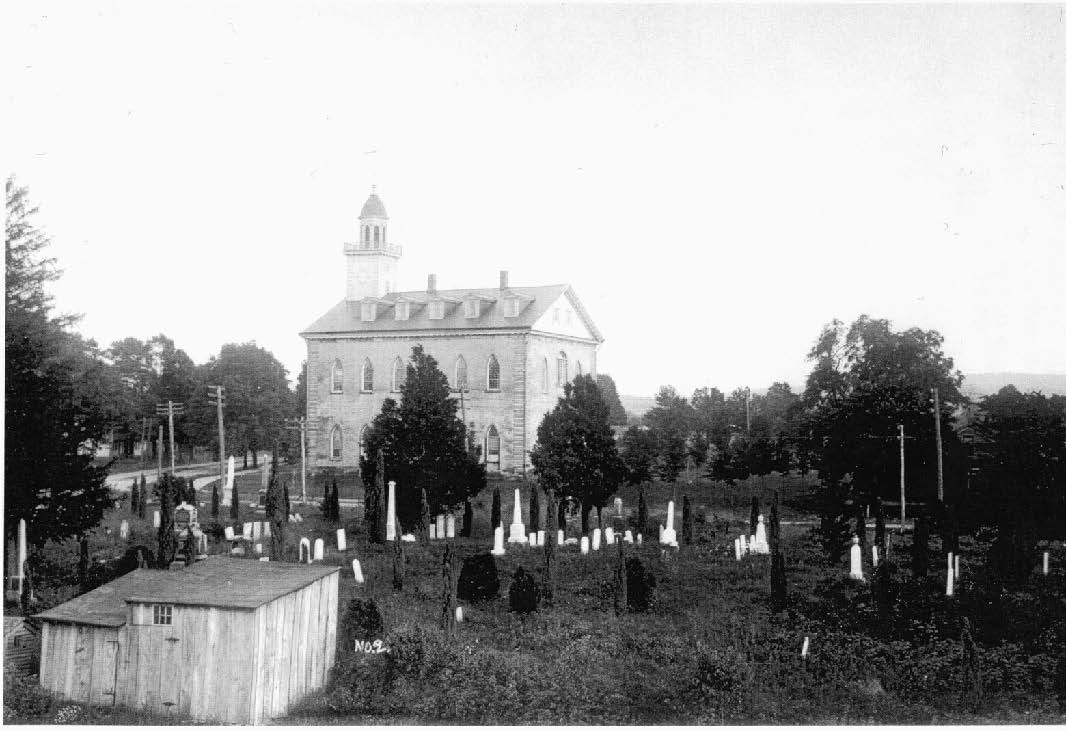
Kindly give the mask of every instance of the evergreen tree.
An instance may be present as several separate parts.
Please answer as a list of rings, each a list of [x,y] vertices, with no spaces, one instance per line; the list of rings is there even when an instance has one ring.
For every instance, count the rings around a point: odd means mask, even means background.
[[[627,415],[618,395],[616,384],[610,375],[603,373],[598,373],[596,377],[596,383],[603,395],[604,400],[608,407],[609,411],[609,421],[612,426],[624,426],[627,422]]]
[[[82,593],[89,591],[88,580],[88,574],[90,561],[88,537],[84,534],[81,534],[79,543],[78,582]]]
[[[645,487],[642,483],[639,489],[637,523],[636,527],[639,533],[643,534],[648,532],[648,514]]]
[[[565,533],[567,522],[567,517],[566,513],[567,507],[567,500],[560,500],[558,506],[558,530],[563,530]]]
[[[447,377],[439,368],[436,360],[419,345],[413,348],[405,379],[400,387],[401,399],[398,408],[394,401],[386,400],[379,415],[373,420],[365,438],[369,455],[380,449],[384,449],[388,466],[387,479],[397,483],[397,515],[403,526],[414,526],[420,518],[420,489],[426,489],[431,515],[446,512],[462,504],[464,500],[477,494],[485,485],[485,469],[467,449],[465,425],[458,416],[458,402],[451,397]],[[373,477],[370,462],[361,460],[364,483]]]
[[[530,503],[529,507],[530,517],[530,524],[529,531],[536,534],[540,529],[540,508],[539,503],[538,490],[536,485],[530,485]]]
[[[779,504],[779,494],[775,491],[770,514],[769,538],[771,553],[771,607],[774,612],[783,611],[787,605],[787,591],[784,560],[780,537]]]
[[[332,518],[334,522],[341,522],[341,512],[339,492],[339,488],[335,477],[332,483]]]
[[[130,511],[132,516],[136,516],[138,512],[137,502],[138,500],[138,491],[139,489],[137,480],[134,478],[130,491]]]
[[[854,505],[855,521],[855,533],[859,539],[859,543],[865,554],[866,544],[866,531],[865,512],[862,504],[856,501]]]
[[[614,575],[614,609],[616,616],[620,616],[626,613],[628,606],[627,566],[626,557],[625,541],[619,540],[617,543],[617,557]]]
[[[147,488],[147,483],[143,472],[140,478],[140,486],[138,504],[138,514],[141,519],[146,518]]]
[[[404,546],[401,538],[402,530],[398,518],[396,521],[396,538],[393,542],[393,587],[395,591],[402,591],[404,585],[406,560]]]
[[[469,499],[465,500],[463,522],[462,530],[460,535],[469,539],[472,535],[473,520],[474,520],[472,503]]]
[[[429,504],[425,488],[421,488],[420,502],[421,508],[418,529],[424,540],[428,540],[429,534],[429,528],[432,518],[431,519]],[[437,539],[442,539],[444,536],[437,535]]]
[[[688,455],[687,445],[694,426],[694,412],[686,399],[678,394],[673,386],[663,386],[656,396],[656,406],[646,413],[643,419],[655,441],[656,447],[656,471],[662,480],[669,482],[676,482],[678,476],[685,465]]]
[[[624,476],[624,467],[618,453],[608,416],[608,409],[593,379],[587,375],[579,375],[564,386],[564,394],[553,411],[546,415],[538,428],[536,444],[531,454],[535,474],[543,488],[557,494],[571,496],[581,501],[583,530],[587,530],[588,514],[593,507],[602,507],[616,491]]]
[[[166,569],[174,559],[176,552],[176,541],[173,526],[173,494],[177,488],[176,481],[172,474],[164,473],[157,486],[159,498],[160,525],[157,532],[158,549],[157,556],[157,568]]]
[[[502,524],[502,519],[501,498],[499,488],[497,485],[493,491],[491,514],[491,526],[493,530]]]
[[[231,492],[230,517],[236,529],[239,522],[239,504],[238,481],[235,475],[233,482]]]
[[[543,548],[545,564],[544,569],[544,579],[542,589],[542,596],[547,604],[551,606],[554,600],[555,586],[555,548],[558,538],[554,535],[550,535],[550,530],[546,534]],[[556,515],[556,505],[554,496],[550,491],[546,493],[547,501],[546,519],[549,529],[551,522],[551,516]]]
[[[684,495],[682,505],[682,543],[690,546],[693,542],[694,522],[689,497]]]
[[[220,499],[219,494],[219,485],[217,481],[211,485],[212,487],[211,514],[212,518],[217,520],[219,516]]]
[[[442,562],[442,604],[441,627],[446,635],[453,635],[457,627],[455,612],[457,601],[456,595],[457,589],[457,575],[455,571],[454,558],[451,544],[446,544]]]
[[[265,505],[265,511],[271,526],[270,547],[272,561],[284,561],[284,533],[288,518],[282,486],[279,482],[275,472],[268,483]]]

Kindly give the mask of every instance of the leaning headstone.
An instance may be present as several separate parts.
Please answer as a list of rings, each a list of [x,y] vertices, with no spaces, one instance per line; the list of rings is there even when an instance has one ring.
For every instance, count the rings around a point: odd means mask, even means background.
[[[566,538],[564,541],[564,545],[579,545],[580,541],[576,538]]]
[[[582,555],[587,555],[589,552],[589,540],[587,536],[582,536],[580,540],[581,552]]]
[[[431,523],[428,527],[428,536],[430,540],[435,540],[437,537],[437,530],[435,524]]]
[[[452,540],[455,536],[455,516],[449,512],[445,519],[445,537]]]
[[[321,538],[317,538],[314,543],[314,561],[322,561],[324,558],[324,540]]]
[[[491,554],[495,556],[505,555],[505,551],[503,543],[503,526],[496,526],[494,530],[494,545]]]
[[[336,531],[337,546],[338,550],[342,552],[346,550],[346,537],[345,530],[342,528]]]
[[[127,520],[123,519],[120,524],[120,539],[124,540],[128,540],[129,530],[129,525]]]
[[[158,529],[161,525],[161,521],[160,512],[156,509],[153,516],[153,526]]]
[[[601,530],[598,528],[594,528],[592,536],[592,550],[597,552],[600,548],[601,540]]]
[[[352,559],[352,567],[353,575],[354,579],[357,584],[363,584],[365,580],[362,571],[360,563],[358,559]]]
[[[386,541],[394,541],[398,538],[396,530],[396,513],[395,490],[395,481],[389,481],[388,486],[387,506],[386,517]]]
[[[853,544],[850,551],[850,578],[860,581],[864,580],[863,574],[861,549],[857,535],[853,537]]]

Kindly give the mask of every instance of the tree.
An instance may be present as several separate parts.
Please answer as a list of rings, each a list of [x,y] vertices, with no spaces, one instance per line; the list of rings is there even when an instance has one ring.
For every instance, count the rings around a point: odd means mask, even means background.
[[[271,526],[271,560],[276,561],[284,561],[284,531],[288,516],[288,512],[285,503],[282,486],[275,471],[271,476],[268,484],[265,505],[265,511]]]
[[[397,513],[403,527],[415,526],[419,519],[420,490],[425,487],[431,512],[437,514],[456,508],[485,487],[484,466],[467,450],[465,425],[457,416],[458,404],[450,395],[447,377],[439,368],[436,360],[418,345],[413,348],[404,383],[400,386],[401,398],[399,406],[388,398],[372,423],[365,438],[367,451],[380,448],[384,451],[388,470],[386,479],[397,484]],[[364,485],[374,478],[372,463],[364,458],[360,461]]]
[[[633,485],[652,481],[652,470],[656,457],[656,440],[650,431],[637,426],[630,426],[623,434],[620,442],[619,449],[625,470],[625,479],[627,484]]]
[[[603,373],[598,373],[596,377],[596,383],[609,410],[609,423],[613,426],[625,426],[627,423],[627,414],[620,400],[615,382],[610,375]]]
[[[112,415],[108,408],[118,383],[110,375],[95,344],[68,331],[75,318],[53,316],[45,285],[59,277],[54,260],[43,255],[50,239],[33,223],[38,210],[29,203],[27,189],[17,187],[11,177],[6,181],[5,272],[5,533],[8,540],[14,539],[20,518],[27,521],[29,541],[34,545],[75,536],[97,525],[112,501],[105,483],[106,468],[93,465],[93,451],[105,434]]]
[[[663,386],[656,396],[656,406],[645,414],[644,423],[648,426],[656,444],[656,470],[661,479],[668,482],[675,482],[682,469],[684,469],[688,455],[687,443],[694,423],[693,412],[686,399],[680,396],[672,386]]]
[[[565,385],[564,392],[553,411],[547,414],[538,428],[536,444],[531,453],[531,461],[541,486],[551,495],[574,498],[581,501],[583,530],[587,532],[588,515],[593,507],[603,507],[621,484],[624,474],[624,466],[619,456],[609,421],[609,410],[593,379],[587,375],[579,375]]]
[[[900,332],[892,330],[890,321],[862,316],[848,327],[835,320],[825,327],[807,358],[814,363],[804,391],[802,458],[805,466],[816,469],[823,484],[822,520],[835,532],[839,519],[848,512],[847,503],[857,501],[865,505],[875,495],[886,499],[898,495],[899,473],[898,449],[893,449],[901,423],[909,439],[905,443],[908,499],[918,501],[936,499],[936,453],[931,389],[938,388],[944,449],[945,475],[954,481],[945,488],[956,493],[965,469],[965,456],[952,425],[954,411],[966,400],[959,391],[962,378],[942,349],[943,337],[937,332],[913,328]]]
[[[529,531],[532,533],[538,532],[540,528],[540,512],[538,490],[536,485],[530,485],[530,501],[529,505],[530,523]]]
[[[473,509],[471,501],[468,498],[464,503],[464,509],[463,524],[460,536],[468,538],[472,536],[473,520]]]
[[[639,489],[638,505],[637,524],[636,526],[639,534],[647,533],[648,525],[648,514],[645,489],[642,483]]]
[[[169,568],[170,564],[174,559],[177,549],[174,531],[173,515],[174,499],[180,487],[172,474],[164,473],[160,479],[157,488],[159,499],[160,526],[157,531],[158,550],[157,555],[157,567],[161,569]]]
[[[491,527],[493,530],[502,525],[502,514],[501,497],[499,487],[497,486],[493,489],[491,513],[490,517]]]

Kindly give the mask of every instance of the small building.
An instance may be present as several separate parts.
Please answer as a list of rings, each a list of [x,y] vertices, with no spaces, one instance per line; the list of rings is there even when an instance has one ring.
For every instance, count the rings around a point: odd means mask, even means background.
[[[24,676],[32,675],[37,673],[40,647],[40,631],[31,620],[21,616],[4,616],[4,648],[3,655],[5,669],[10,668]]]
[[[307,565],[211,557],[176,571],[139,569],[37,616],[42,623],[40,686],[70,700],[148,710],[162,715],[181,714],[198,720],[253,725],[285,714],[291,704],[324,685],[335,656],[337,627],[339,567]]]

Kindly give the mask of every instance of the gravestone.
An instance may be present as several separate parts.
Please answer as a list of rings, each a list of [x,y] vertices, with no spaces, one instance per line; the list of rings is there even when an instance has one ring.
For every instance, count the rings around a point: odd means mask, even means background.
[[[317,538],[314,543],[314,561],[322,561],[324,558],[324,540],[321,538]]]

